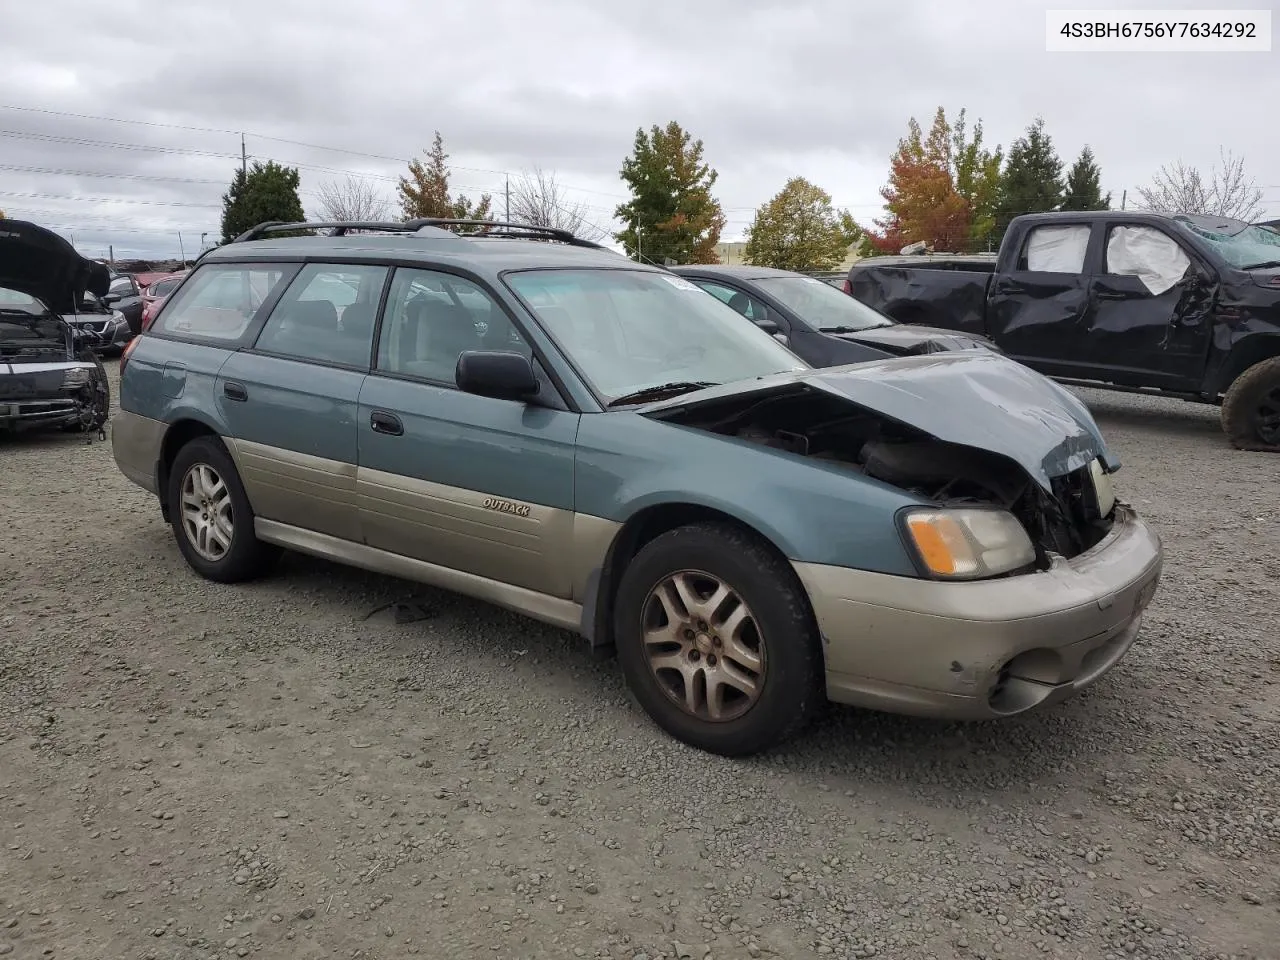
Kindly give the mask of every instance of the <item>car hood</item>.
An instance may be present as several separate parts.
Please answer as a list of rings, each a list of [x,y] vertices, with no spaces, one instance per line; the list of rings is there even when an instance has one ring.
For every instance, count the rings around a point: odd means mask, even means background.
[[[898,355],[927,354],[969,349],[996,349],[993,343],[984,337],[960,333],[940,328],[902,324],[896,324],[889,326],[877,327],[852,333],[828,334],[842,340],[851,341],[879,348]]]
[[[1083,467],[1099,457],[1109,473],[1119,469],[1087,407],[1074,394],[1028,367],[995,353],[974,351],[913,356],[831,368],[803,370],[713,387],[645,405],[636,411],[644,415],[720,402],[737,394],[754,401],[797,390],[817,389],[842,397],[856,405],[908,425],[944,441],[986,450],[1012,459],[1045,489],[1051,491],[1051,479]]]
[[[105,266],[83,257],[63,238],[47,229],[26,221],[3,219],[0,223],[0,286],[24,293],[37,299],[56,315],[73,313],[85,290],[103,297],[108,292],[110,283],[109,272]]]

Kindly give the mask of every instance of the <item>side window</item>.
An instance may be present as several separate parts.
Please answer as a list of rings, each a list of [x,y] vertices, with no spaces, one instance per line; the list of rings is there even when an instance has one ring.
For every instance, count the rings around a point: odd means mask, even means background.
[[[111,282],[109,289],[109,294],[125,297],[133,295],[134,291],[133,281],[128,277],[119,277]]]
[[[1077,274],[1083,273],[1087,249],[1092,227],[1087,224],[1034,227],[1029,233],[1020,259],[1019,268],[1026,271]]]
[[[207,264],[199,268],[182,289],[167,305],[153,329],[158,333],[230,342],[239,340],[248,328],[256,313],[284,278],[293,272],[292,264]]]
[[[1153,296],[1164,293],[1185,276],[1191,261],[1176,241],[1159,229],[1143,226],[1115,226],[1110,229],[1106,246],[1104,270],[1106,274],[1138,277]]]
[[[454,385],[458,356],[469,350],[501,350],[531,355],[531,350],[502,309],[484,289],[469,280],[449,274],[426,270],[401,268],[396,270],[388,299],[379,341],[376,365],[378,370]]]
[[[715,282],[695,278],[694,283],[726,304],[748,319],[757,322],[765,317],[766,311],[763,305],[745,293]]]
[[[264,325],[255,345],[259,351],[300,359],[367,369],[372,348],[375,315],[388,270],[386,266],[308,264],[298,274],[275,307]]]

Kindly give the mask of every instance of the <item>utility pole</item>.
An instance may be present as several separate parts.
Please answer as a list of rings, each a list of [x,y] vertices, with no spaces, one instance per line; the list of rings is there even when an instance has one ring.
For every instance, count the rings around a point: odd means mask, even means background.
[[[643,262],[641,239],[641,229],[639,225],[636,226],[636,258],[637,262]]]
[[[247,177],[247,155],[245,137],[243,131],[241,135],[242,159],[242,175]]]
[[[182,236],[181,232],[178,232],[178,236],[180,247],[180,254],[181,260],[184,266],[186,262],[185,259],[185,253],[183,245]]]
[[[112,267],[114,267],[114,257],[113,244],[109,246],[109,262]]]
[[[505,222],[510,222],[510,192],[509,173],[505,177],[505,214],[504,218]]]
[[[1122,200],[1121,209],[1123,212],[1126,208],[1127,194],[1127,189],[1122,191]]]

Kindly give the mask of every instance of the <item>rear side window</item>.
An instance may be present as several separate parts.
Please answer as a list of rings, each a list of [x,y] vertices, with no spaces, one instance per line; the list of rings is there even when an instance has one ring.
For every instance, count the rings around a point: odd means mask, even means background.
[[[292,264],[207,264],[197,270],[167,304],[153,328],[153,332],[181,337],[228,342],[237,341],[243,336],[259,309],[275,292],[280,283],[296,269]]]
[[[259,351],[309,361],[367,369],[372,349],[375,316],[388,270],[386,266],[309,264],[300,271],[272,311],[254,346]]]
[[[1029,232],[1019,267],[1026,271],[1077,274],[1083,274],[1087,249],[1092,227],[1087,224],[1037,226]]]

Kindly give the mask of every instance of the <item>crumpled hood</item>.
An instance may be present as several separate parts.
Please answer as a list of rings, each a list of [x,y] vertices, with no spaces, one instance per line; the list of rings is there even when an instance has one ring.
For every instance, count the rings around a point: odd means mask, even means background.
[[[72,314],[85,290],[104,297],[110,287],[110,275],[106,267],[83,257],[66,240],[49,230],[27,221],[0,219],[0,286],[24,293],[37,299],[55,314]]]
[[[895,324],[846,334],[832,334],[839,339],[851,341],[881,348],[887,352],[900,355],[911,354],[920,354],[970,349],[996,349],[993,343],[985,338],[939,328],[907,324]]]
[[[1067,389],[1021,364],[995,353],[974,351],[913,356],[832,368],[804,370],[714,387],[647,405],[637,411],[642,413],[719,401],[737,394],[763,397],[806,387],[823,390],[927,433],[937,439],[994,452],[1015,461],[1046,490],[1051,489],[1051,479],[1081,468],[1099,457],[1110,473],[1119,468],[1086,405]]]

